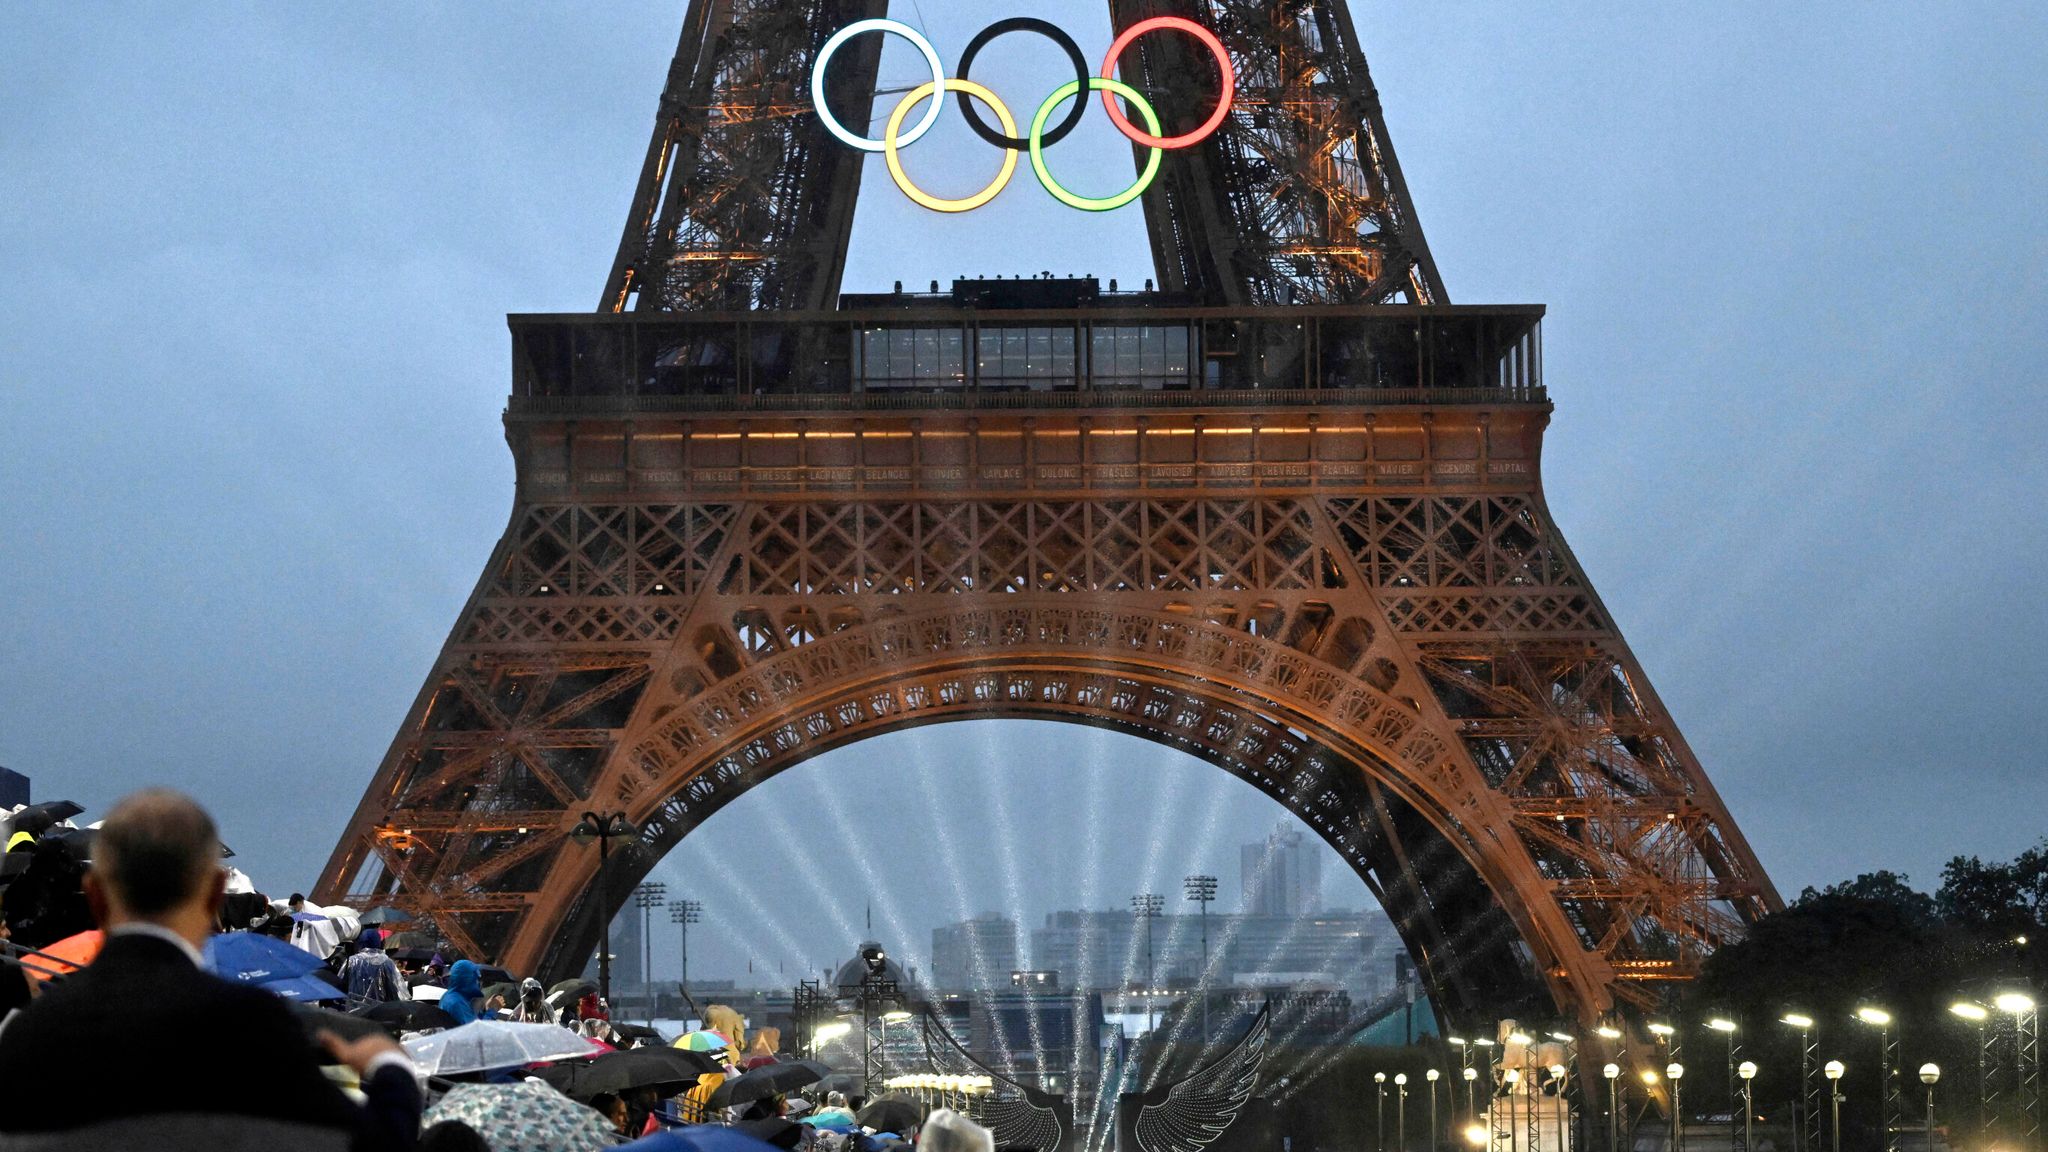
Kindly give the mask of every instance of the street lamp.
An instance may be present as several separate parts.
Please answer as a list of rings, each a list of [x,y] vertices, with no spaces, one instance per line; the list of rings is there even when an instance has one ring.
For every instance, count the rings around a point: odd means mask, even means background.
[[[1846,1071],[1844,1064],[1838,1060],[1831,1060],[1824,1065],[1824,1073],[1830,1084],[1832,1127],[1832,1152],[1841,1152],[1840,1106],[1844,1099],[1840,1091],[1840,1082]]]
[[[1800,1081],[1800,1107],[1795,1110],[1795,1128],[1796,1146],[1804,1152],[1819,1152],[1819,1126],[1817,1116],[1818,1088],[1813,1079],[1813,1061],[1817,1053],[1817,1031],[1813,1017],[1798,1013],[1786,1013],[1780,1022],[1798,1029],[1801,1034]]]
[[[1147,893],[1132,896],[1130,902],[1133,912],[1145,925],[1146,951],[1146,986],[1147,1030],[1148,1038],[1155,1025],[1153,1015],[1155,1000],[1151,992],[1155,988],[1152,921],[1163,913],[1163,896]]]
[[[1602,1073],[1609,1086],[1609,1095],[1608,1152],[1618,1152],[1618,1135],[1620,1118],[1619,1095],[1619,1086],[1621,1071],[1619,1064],[1609,1062],[1603,1066]]]
[[[641,910],[642,918],[643,968],[643,994],[646,999],[646,1024],[650,1029],[653,1025],[654,1002],[652,972],[652,948],[651,915],[653,908],[664,906],[666,902],[666,886],[664,882],[643,882],[634,892],[634,905]]]
[[[1755,1114],[1753,1100],[1753,1080],[1758,1071],[1758,1066],[1752,1061],[1742,1061],[1737,1070],[1742,1082],[1742,1099],[1744,1111],[1743,1130],[1743,1142],[1745,1147],[1754,1147],[1753,1138],[1753,1122]]]
[[[586,811],[568,834],[573,839],[584,844],[594,839],[598,842],[600,857],[598,871],[599,900],[598,911],[601,923],[601,941],[599,957],[599,998],[610,1004],[610,931],[611,915],[608,868],[609,843],[612,839],[635,836],[639,833],[622,810],[604,815]]]
[[[1385,1087],[1387,1076],[1384,1072],[1375,1072],[1374,1079],[1376,1086],[1376,1152],[1385,1152],[1384,1115]]]
[[[1900,1099],[1896,1082],[1894,1040],[1890,1028],[1893,1018],[1887,1010],[1863,1005],[1856,1010],[1855,1018],[1878,1029],[1880,1039],[1883,1137],[1882,1145],[1886,1152],[1898,1152],[1893,1132],[1899,1127]]]
[[[1209,1039],[1208,998],[1207,992],[1209,973],[1209,948],[1206,924],[1207,905],[1215,899],[1218,882],[1216,877],[1207,875],[1189,875],[1184,880],[1185,899],[1199,903],[1200,912],[1203,968],[1201,979],[1198,983],[1198,994],[1201,998],[1201,1014],[1202,1036],[1205,1047]]]
[[[1399,1152],[1406,1152],[1405,1100],[1408,1094],[1406,1087],[1408,1080],[1407,1074],[1404,1072],[1395,1074],[1394,1081],[1397,1088],[1397,1129],[1396,1144]]]
[[[1676,1152],[1683,1152],[1683,1125],[1680,1089],[1685,1070],[1682,1064],[1675,1061],[1667,1065],[1665,1074],[1671,1085],[1673,1134],[1671,1146]]]
[[[1461,1076],[1465,1083],[1467,1090],[1467,1125],[1477,1125],[1476,1098],[1476,1082],[1479,1077],[1479,1073],[1477,1069],[1468,1065],[1461,1070]]]
[[[699,900],[683,899],[670,906],[672,922],[678,925],[680,935],[681,969],[680,986],[687,996],[688,972],[688,943],[689,925],[700,922],[703,906]]]
[[[1731,1116],[1735,1105],[1736,1059],[1738,1048],[1736,1037],[1738,1026],[1731,1020],[1715,1016],[1706,1022],[1706,1028],[1723,1034],[1726,1040],[1726,1096]],[[1736,1152],[1747,1147],[1746,1140],[1738,1140],[1736,1127],[1730,1123],[1730,1148]]]
[[[1925,1129],[1925,1152],[1933,1152],[1933,1143],[1935,1116],[1934,1087],[1940,1079],[1941,1070],[1934,1062],[1923,1063],[1919,1070],[1919,1077],[1922,1083],[1927,1086],[1927,1105]]]
[[[1509,1147],[1511,1151],[1517,1148],[1519,1143],[1518,1120],[1518,1098],[1520,1094],[1521,1071],[1514,1067],[1506,1067],[1502,1073],[1503,1085],[1507,1093]],[[1538,1152],[1534,1148],[1527,1152]]]
[[[1437,1152],[1439,1121],[1437,1098],[1437,1086],[1441,1073],[1435,1067],[1425,1071],[1425,1078],[1429,1086],[1430,1114],[1430,1152]]]

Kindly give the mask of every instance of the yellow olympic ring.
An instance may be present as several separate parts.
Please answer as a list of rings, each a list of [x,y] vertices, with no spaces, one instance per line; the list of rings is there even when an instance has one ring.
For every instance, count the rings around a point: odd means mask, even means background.
[[[1000,193],[1012,177],[1018,162],[1018,151],[1006,148],[1001,170],[995,180],[975,194],[961,199],[948,199],[931,196],[911,182],[901,163],[899,134],[909,111],[925,98],[937,99],[937,84],[927,81],[907,94],[891,114],[884,133],[884,151],[889,169],[896,184],[913,201],[931,210],[952,213],[971,211],[987,203]],[[1018,129],[1011,112],[991,90],[970,80],[945,78],[944,89],[965,94],[980,101],[994,112],[1007,135],[1016,136]]]

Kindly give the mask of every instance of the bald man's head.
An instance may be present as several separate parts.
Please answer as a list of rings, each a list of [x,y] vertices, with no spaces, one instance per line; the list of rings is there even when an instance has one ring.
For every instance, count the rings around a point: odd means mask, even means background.
[[[132,795],[117,803],[103,824],[94,843],[92,872],[104,896],[118,911],[135,918],[156,919],[188,906],[215,903],[222,885],[220,838],[213,820],[194,800],[169,790],[151,790]]]

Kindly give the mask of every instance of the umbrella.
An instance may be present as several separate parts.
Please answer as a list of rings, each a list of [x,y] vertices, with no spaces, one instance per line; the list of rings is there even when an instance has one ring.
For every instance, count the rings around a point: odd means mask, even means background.
[[[551,1000],[558,995],[572,999],[579,998],[586,993],[598,991],[595,982],[579,978],[560,982],[549,989],[549,996]]]
[[[376,1004],[360,1012],[361,1016],[392,1029],[406,1031],[419,1031],[438,1028],[451,1029],[458,1025],[454,1018],[434,1004],[418,1001],[401,1000]]]
[[[291,918],[295,923],[306,923],[322,921],[329,919],[327,915],[303,911],[292,913]]]
[[[484,984],[482,991],[482,999],[487,1003],[493,996],[502,996],[505,1004],[509,1006],[515,1005],[519,998],[519,984],[510,982]]]
[[[589,1041],[558,1025],[491,1020],[477,1021],[403,1043],[406,1053],[423,1074],[447,1076],[591,1055],[593,1048]]]
[[[586,1063],[558,1064],[538,1070],[536,1076],[574,1098],[588,1099],[600,1093],[619,1093],[638,1087],[663,1087],[676,1091],[695,1084],[700,1072],[680,1065],[661,1056],[658,1050],[639,1049],[605,1053]]]
[[[400,910],[386,906],[382,906],[373,909],[359,917],[359,924],[366,927],[403,923],[409,923],[412,919],[411,915]]]
[[[319,958],[276,938],[245,931],[218,934],[208,939],[203,951],[209,970],[224,978],[245,984],[266,984],[276,981],[308,976],[325,966]]]
[[[72,801],[62,800],[26,806],[10,816],[0,820],[6,827],[9,833],[24,832],[38,836],[56,824],[84,811],[83,807]]]
[[[731,1047],[731,1042],[719,1032],[707,1030],[699,1030],[687,1033],[678,1039],[673,1046],[697,1052],[721,1052]]]
[[[901,1096],[885,1096],[874,1101],[861,1109],[857,1118],[860,1125],[878,1132],[905,1133],[919,1126],[925,1118],[925,1109],[917,1101]]]
[[[602,1115],[545,1085],[525,1082],[504,1085],[458,1084],[421,1116],[422,1128],[444,1120],[460,1121],[475,1130],[494,1152],[595,1152],[615,1146],[617,1134]]]
[[[38,950],[44,955],[28,958],[35,968],[23,967],[31,979],[39,983],[58,973],[76,970],[90,964],[100,951],[103,943],[103,933],[97,930],[88,930],[63,939]],[[47,972],[35,969],[50,969],[55,971]]]
[[[733,1127],[769,1145],[785,1150],[794,1149],[802,1140],[805,1129],[795,1122],[779,1117],[736,1122]]]
[[[381,1026],[365,1017],[332,1010],[305,1003],[296,1003],[292,1008],[308,1039],[317,1043],[317,1034],[323,1031],[332,1032],[349,1041],[357,1040],[370,1036],[388,1035]]]
[[[289,977],[256,983],[257,987],[295,1002],[312,1002],[346,999],[346,994],[329,983],[312,976],[299,977]]]
[[[480,984],[487,987],[494,984],[510,983],[516,986],[520,980],[504,968],[483,964],[478,964],[478,972]]]
[[[658,1030],[644,1025],[613,1021],[608,1024],[614,1036],[627,1040],[648,1040],[657,1043],[664,1043]],[[714,1067],[711,1071],[718,1071]]]
[[[728,1079],[709,1097],[708,1105],[713,1108],[730,1107],[781,1094],[818,1082],[831,1073],[829,1067],[814,1061],[793,1061],[765,1065]]]
[[[775,1147],[738,1127],[713,1124],[699,1124],[655,1134],[623,1146],[620,1152],[749,1152],[775,1152]]]

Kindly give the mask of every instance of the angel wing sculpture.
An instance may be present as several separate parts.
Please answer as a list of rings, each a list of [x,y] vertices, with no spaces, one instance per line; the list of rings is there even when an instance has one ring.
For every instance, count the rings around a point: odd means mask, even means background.
[[[1118,1102],[1118,1152],[1201,1152],[1230,1126],[1253,1095],[1270,1031],[1270,1003],[1262,1007],[1246,1033],[1231,1050],[1179,1082],[1124,1095]]]
[[[1068,1097],[1029,1087],[981,1063],[954,1037],[937,1014],[927,1009],[924,1015],[924,1041],[928,1058],[939,1074],[968,1074],[988,1076],[995,1082],[996,1092],[971,1098],[965,1112],[978,1123],[990,1129],[996,1148],[1027,1148],[1037,1152],[1061,1152],[1074,1130]]]

